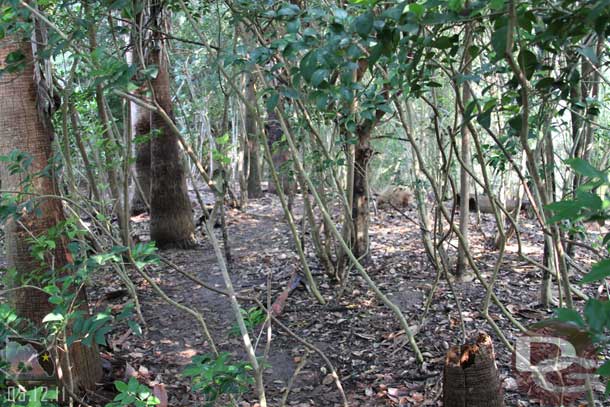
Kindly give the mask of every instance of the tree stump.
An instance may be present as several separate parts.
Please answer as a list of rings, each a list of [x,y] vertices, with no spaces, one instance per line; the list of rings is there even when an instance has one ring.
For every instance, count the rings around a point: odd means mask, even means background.
[[[485,333],[480,333],[475,343],[451,347],[447,353],[445,361],[443,383],[443,401],[445,407],[504,407],[503,392],[495,360],[492,339]]]

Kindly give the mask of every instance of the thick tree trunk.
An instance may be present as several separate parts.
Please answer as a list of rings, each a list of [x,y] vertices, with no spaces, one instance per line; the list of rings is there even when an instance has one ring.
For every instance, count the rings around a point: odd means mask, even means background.
[[[481,333],[475,343],[465,345],[461,347],[455,346],[448,351],[445,362],[443,381],[443,406],[448,407],[500,407],[504,406],[502,387],[495,361],[495,356],[491,339],[487,334]]]
[[[282,188],[284,192],[288,197],[289,203],[289,207],[293,207],[290,203],[294,200],[295,188],[295,184],[292,178],[283,167],[290,157],[290,153],[288,149],[281,141],[283,134],[282,130],[277,118],[275,111],[269,111],[266,125],[266,129],[269,148],[272,152],[272,157],[273,165],[280,178]],[[277,194],[275,184],[273,183],[270,175],[268,186],[268,192]]]
[[[4,165],[0,169],[3,188],[14,191],[22,190],[24,182],[28,183],[30,193],[45,195],[59,195],[55,174],[48,175],[49,161],[52,153],[51,146],[53,131],[47,110],[36,104],[44,99],[39,92],[45,92],[41,85],[34,82],[34,65],[31,44],[11,37],[4,37],[0,42],[0,66],[4,67],[4,62],[8,54],[14,51],[20,51],[26,57],[24,70],[17,73],[5,73],[0,80],[0,155],[7,155],[16,148],[31,157],[31,164],[25,172],[11,174]],[[30,249],[31,238],[43,235],[50,228],[65,220],[61,200],[53,198],[34,199],[34,208],[22,209],[19,221],[9,218],[5,224],[6,242],[6,252],[8,267],[16,269],[17,277],[11,283],[16,287],[22,286],[22,280],[37,281],[34,274],[41,270],[40,261],[32,256]],[[69,349],[73,389],[93,389],[101,374],[101,368],[98,351],[95,347],[90,348],[76,342]],[[18,315],[30,320],[37,326],[41,326],[43,318],[54,309],[54,305],[48,302],[48,295],[40,290],[28,288],[22,288],[11,292],[10,300]],[[65,241],[58,239],[56,247],[51,254],[54,270],[61,273],[70,260]],[[81,309],[87,314],[88,306],[85,293],[81,291],[79,295]],[[65,369],[63,377],[58,377],[67,386],[72,387],[67,381]],[[62,365],[65,366],[66,358],[61,356]],[[39,114],[39,109],[45,112]]]
[[[160,248],[192,248],[196,244],[194,235],[195,229],[193,219],[192,207],[188,194],[185,170],[182,162],[178,139],[160,115],[153,112],[151,119],[151,127],[153,134],[151,141],[151,212],[150,235]],[[154,49],[150,50],[152,59],[158,68],[158,73],[152,84],[155,99],[158,104],[173,119],[170,91],[170,82],[167,58],[163,51],[163,41],[157,37],[157,45]]]
[[[259,156],[259,146],[258,142],[256,121],[250,109],[246,110],[245,120],[247,144],[247,151],[244,151],[245,156],[243,173],[247,174],[247,189],[249,198],[258,198],[262,196],[261,180]],[[255,84],[253,75],[248,78],[246,92],[246,99],[252,104],[256,104]]]
[[[352,218],[355,231],[354,254],[358,258],[363,257],[363,261],[370,259],[369,246],[369,222],[368,165],[372,155],[372,149],[370,145],[371,126],[368,122],[357,130],[358,141],[355,146],[352,214]]]
[[[151,142],[149,137],[144,141],[139,139],[143,136],[148,136],[150,133],[150,112],[134,104],[132,107],[135,111],[134,118],[135,119],[133,137],[134,135],[136,156],[135,163],[137,182],[134,186],[131,204],[131,214],[136,215],[148,211],[151,200],[150,192],[151,190]]]
[[[151,169],[151,155],[150,128],[151,113],[147,110],[130,101],[130,117],[131,135],[135,149],[135,180],[131,200],[131,204],[130,213],[134,215],[150,211]],[[145,55],[144,44],[144,32],[142,28],[143,17],[142,13],[137,13],[134,18],[134,23],[130,37],[133,49],[125,54],[127,62],[131,64],[136,63],[138,67],[143,68]]]

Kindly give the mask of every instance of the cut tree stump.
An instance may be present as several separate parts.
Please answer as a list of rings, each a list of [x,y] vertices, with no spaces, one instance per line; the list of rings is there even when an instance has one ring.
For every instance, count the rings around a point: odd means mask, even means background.
[[[492,339],[485,333],[480,333],[475,343],[461,346],[453,346],[447,353],[445,361],[443,383],[443,401],[445,407],[503,407],[504,403],[501,383],[495,361]]]

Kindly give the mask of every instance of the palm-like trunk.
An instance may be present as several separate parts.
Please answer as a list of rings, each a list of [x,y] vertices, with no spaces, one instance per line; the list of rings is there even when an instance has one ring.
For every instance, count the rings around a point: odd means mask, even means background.
[[[247,108],[245,118],[247,149],[244,153],[246,156],[244,160],[244,167],[243,171],[247,174],[247,190],[249,198],[258,198],[262,196],[261,179],[260,170],[258,137],[257,131],[256,120],[253,116],[253,113]],[[246,91],[246,98],[251,104],[256,105],[256,99],[254,75],[249,76]]]
[[[283,133],[276,114],[274,110],[269,111],[266,126],[267,140],[269,147],[272,152],[272,156],[273,166],[280,176],[281,185],[284,193],[288,196],[289,202],[294,201],[295,187],[294,181],[292,178],[282,167],[290,158],[290,154],[286,146],[281,144],[280,145]],[[277,193],[275,184],[271,180],[271,176],[269,176],[268,192],[273,193]],[[292,206],[290,203],[289,205],[290,209]]]
[[[135,110],[134,115],[135,120],[133,133],[136,144],[135,151],[136,155],[135,164],[137,183],[134,188],[131,204],[131,214],[136,215],[148,211],[151,200],[150,192],[151,188],[151,180],[150,176],[151,168],[151,143],[149,138],[145,140],[140,140],[141,137],[149,137],[150,129],[150,112],[134,104],[132,107]]]
[[[25,56],[25,69],[16,73],[5,73],[0,80],[0,155],[7,155],[16,148],[31,157],[31,163],[26,172],[10,173],[5,165],[0,169],[3,189],[20,192],[25,181],[29,187],[28,192],[38,195],[60,195],[54,173],[48,174],[53,131],[48,113],[39,103],[44,100],[45,88],[34,82],[34,63],[31,44],[12,37],[6,37],[0,41],[0,65],[4,65],[8,53],[19,51]],[[9,268],[15,268],[17,277],[10,283],[17,287],[21,286],[23,281],[32,277],[41,270],[40,262],[31,255],[31,238],[44,235],[48,229],[65,220],[61,200],[54,198],[34,199],[35,207],[21,210],[19,220],[9,219],[5,224],[6,244],[6,254]],[[101,374],[101,366],[97,349],[77,343],[70,347],[69,356],[73,389],[93,389]],[[55,309],[48,299],[48,295],[39,289],[21,288],[11,292],[11,302],[17,314],[40,326],[44,317]],[[54,250],[49,252],[49,265],[59,272],[71,261],[65,241],[59,239]],[[79,295],[81,309],[88,314],[88,307],[85,294],[82,290]],[[29,195],[18,197],[22,201],[29,199]],[[62,356],[62,365],[65,366],[66,358]]]
[[[131,214],[134,215],[150,211],[151,169],[151,164],[150,121],[151,115],[150,111],[132,102],[130,104],[131,134],[135,148],[135,173],[136,178],[131,201]],[[143,40],[144,36],[142,26],[143,13],[141,12],[136,14],[133,20],[133,26],[130,38],[134,48],[125,55],[128,63],[136,63],[141,69],[143,62],[140,56],[144,59]]]
[[[176,247],[181,248],[192,248],[195,244],[193,215],[192,207],[188,194],[185,169],[183,165],[178,139],[161,115],[153,112],[151,116],[151,127],[153,135],[151,141],[151,214],[150,235],[160,248]],[[157,103],[169,116],[173,118],[167,57],[163,51],[164,45],[160,35],[156,35],[156,47],[150,51],[153,62],[158,68],[158,74],[152,82],[153,93]]]

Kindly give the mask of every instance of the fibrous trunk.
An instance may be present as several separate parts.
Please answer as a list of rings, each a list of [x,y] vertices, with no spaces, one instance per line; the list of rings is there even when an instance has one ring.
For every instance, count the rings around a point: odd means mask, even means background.
[[[272,152],[272,157],[273,165],[280,178],[282,188],[285,194],[287,194],[290,202],[294,199],[295,185],[292,177],[288,174],[284,165],[289,159],[290,155],[288,149],[282,142],[283,133],[277,118],[275,111],[269,111],[266,125],[266,129],[269,147]],[[271,175],[267,192],[273,193],[277,193],[275,185],[271,180]]]
[[[22,172],[9,172],[6,166],[0,167],[3,189],[20,192],[27,184],[28,192],[36,195],[55,196],[60,195],[53,171],[49,172],[53,132],[48,110],[42,103],[48,94],[40,75],[35,75],[31,44],[11,37],[6,37],[0,41],[0,65],[4,65],[7,55],[12,52],[19,52],[25,56],[24,69],[16,73],[5,73],[0,82],[0,154],[5,156],[18,149],[30,158],[31,164]],[[10,292],[10,300],[17,314],[40,327],[45,316],[53,311],[55,306],[48,301],[48,296],[43,290],[21,287],[24,281],[36,281],[48,272],[49,267],[59,274],[65,273],[64,267],[71,261],[65,240],[60,237],[55,240],[56,247],[48,253],[52,262],[44,267],[31,253],[32,238],[44,236],[49,228],[54,227],[65,220],[61,200],[57,198],[33,199],[33,206],[25,205],[19,213],[19,219],[9,218],[5,224],[7,266],[16,271],[16,276],[11,283],[17,289]],[[95,347],[88,347],[76,342],[69,349],[71,372],[70,386],[75,392],[79,389],[93,389],[101,374],[99,354]],[[87,315],[88,307],[84,291],[80,291],[77,297],[80,309]],[[66,357],[60,353],[60,359],[64,376],[60,380],[66,380]],[[17,197],[20,202],[30,199],[31,195]],[[36,76],[38,83],[33,80]]]
[[[258,198],[262,196],[259,156],[259,147],[258,142],[256,120],[253,116],[253,112],[249,109],[246,109],[245,121],[247,146],[247,151],[245,151],[244,167],[243,171],[247,176],[247,190],[249,198]],[[250,76],[247,81],[246,98],[251,104],[256,105],[256,99],[254,77]]]
[[[500,407],[504,406],[502,387],[495,361],[495,356],[491,339],[487,334],[481,332],[475,342],[460,347],[454,346],[448,351],[445,362],[443,381],[443,406],[448,407]]]
[[[151,168],[151,152],[150,129],[150,112],[133,104],[132,107],[135,111],[134,117],[135,121],[133,129],[134,129],[135,152],[136,152],[135,166],[137,183],[134,188],[131,204],[131,210],[132,216],[149,211],[150,202],[151,180],[150,176]]]
[[[161,115],[153,112],[151,116],[151,129],[153,134],[151,141],[151,212],[150,235],[160,248],[190,248],[195,245],[192,207],[188,194],[185,170],[181,158],[178,139]],[[154,62],[158,68],[158,74],[152,82],[153,91],[156,102],[168,115],[173,118],[170,91],[170,82],[167,61],[163,51],[163,41],[158,37],[156,47],[150,51]]]

